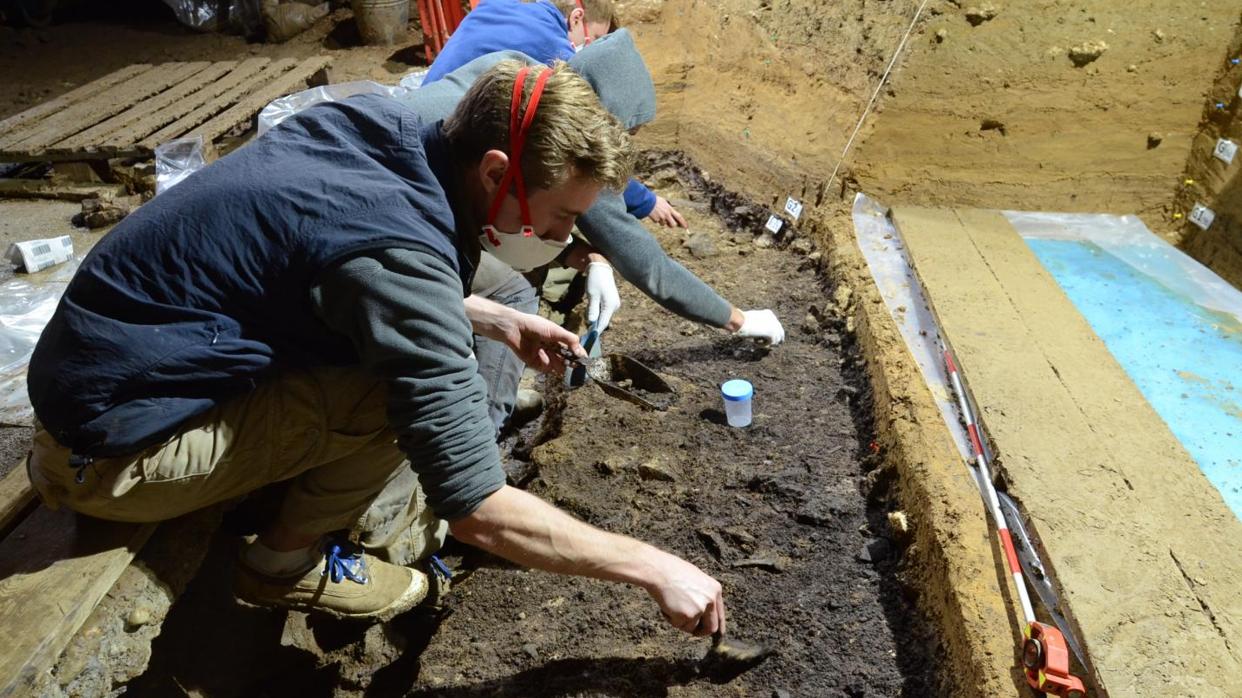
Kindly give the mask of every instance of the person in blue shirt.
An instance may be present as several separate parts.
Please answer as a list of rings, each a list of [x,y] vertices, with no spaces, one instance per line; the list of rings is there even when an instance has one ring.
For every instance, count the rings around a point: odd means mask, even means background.
[[[571,58],[577,50],[608,33],[615,24],[615,12],[612,0],[538,0],[532,3],[519,0],[485,0],[466,16],[430,67],[422,84],[429,85],[479,57],[498,51],[517,51],[546,64]],[[636,179],[631,179],[623,193],[627,211],[637,219],[647,218],[666,227],[687,227],[685,219],[664,197],[660,197]]]

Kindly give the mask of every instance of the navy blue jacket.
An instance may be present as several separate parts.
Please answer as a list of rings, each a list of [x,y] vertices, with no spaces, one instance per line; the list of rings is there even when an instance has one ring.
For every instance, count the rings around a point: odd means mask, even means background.
[[[346,258],[378,249],[425,249],[443,258],[468,290],[472,265],[458,246],[452,211],[435,171],[452,171],[434,160],[448,158],[437,127],[423,128],[413,113],[395,100],[371,95],[320,105],[290,118],[261,138],[200,171],[131,214],[92,250],[75,276],[38,343],[29,368],[29,394],[38,419],[58,441],[79,456],[105,457],[131,454],[170,438],[185,421],[247,390],[279,368],[358,363],[358,357],[348,338],[329,330],[312,309],[309,291],[320,271]]]

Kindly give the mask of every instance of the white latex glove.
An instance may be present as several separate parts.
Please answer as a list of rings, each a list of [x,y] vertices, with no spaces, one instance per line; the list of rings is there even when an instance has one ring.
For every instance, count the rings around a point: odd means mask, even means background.
[[[784,329],[773,311],[766,309],[760,310],[743,311],[744,321],[736,336],[761,340],[773,345],[778,345],[785,339]]]
[[[612,317],[622,304],[611,265],[601,262],[591,262],[587,269],[586,291],[589,301],[587,316],[588,322],[595,324],[595,329],[599,332],[603,332],[608,326]]]

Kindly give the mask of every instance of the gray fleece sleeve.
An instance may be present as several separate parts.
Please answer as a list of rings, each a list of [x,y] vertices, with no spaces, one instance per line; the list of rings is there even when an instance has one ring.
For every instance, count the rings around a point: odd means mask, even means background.
[[[407,454],[434,513],[451,521],[469,515],[490,495],[506,483],[486,405],[486,389],[471,350],[472,328],[465,314],[459,276],[442,257],[426,249],[388,249],[349,259],[323,272],[312,289],[312,301],[320,318],[333,330],[351,338],[366,370],[388,381],[388,414],[401,448]]]
[[[693,321],[717,327],[724,327],[730,319],[732,306],[709,286],[684,267],[670,258],[655,239],[638,220],[628,214],[621,194],[606,191],[601,193],[594,206],[578,219],[578,226],[584,237],[606,256],[620,275],[668,310]]]

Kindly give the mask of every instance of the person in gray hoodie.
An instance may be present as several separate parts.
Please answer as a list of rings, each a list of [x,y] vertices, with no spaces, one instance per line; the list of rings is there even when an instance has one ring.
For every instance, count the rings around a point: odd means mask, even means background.
[[[650,232],[627,211],[621,192],[604,191],[577,225],[585,244],[573,245],[558,261],[587,273],[588,321],[597,322],[597,329],[603,330],[620,304],[612,269],[666,309],[687,319],[775,345],[784,340],[784,330],[772,310],[741,311],[683,266],[670,258]],[[567,62],[593,87],[603,106],[631,132],[655,119],[656,95],[653,80],[628,30],[621,29],[591,43]],[[517,51],[504,51],[481,56],[433,83],[399,98],[429,123],[448,116],[478,76],[503,60],[521,60],[534,66],[537,61]],[[489,387],[489,409],[498,429],[512,412],[523,365],[506,347],[481,336],[475,346],[481,372]],[[524,312],[537,311],[538,293],[522,275],[485,254],[471,291]]]

